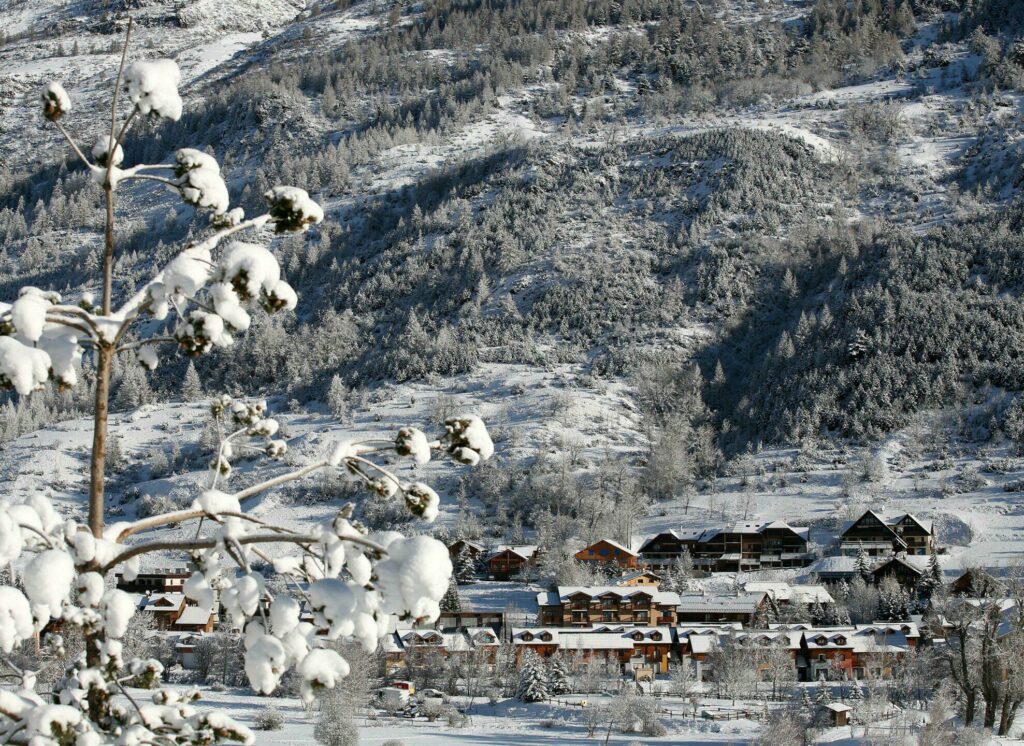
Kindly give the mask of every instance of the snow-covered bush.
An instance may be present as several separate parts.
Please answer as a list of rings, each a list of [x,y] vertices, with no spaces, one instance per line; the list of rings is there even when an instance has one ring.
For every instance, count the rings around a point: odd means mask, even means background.
[[[257,447],[267,459],[280,459],[288,448],[264,403],[218,398],[210,405],[221,432],[207,487],[182,507],[106,526],[105,469],[114,442],[106,431],[114,357],[129,354],[151,370],[172,347],[191,357],[228,345],[250,325],[247,307],[257,303],[269,312],[294,308],[298,300],[272,253],[259,243],[225,240],[245,230],[255,242],[269,239],[268,231],[298,233],[323,220],[323,211],[303,189],[283,185],[267,190],[268,212],[248,219],[231,205],[216,160],[199,150],[179,149],[173,164],[123,166],[123,138],[137,115],[178,120],[182,110],[177,66],[170,59],[130,63],[123,76],[132,110],[120,122],[115,105],[109,135],[102,132],[90,160],[58,121],[72,110],[71,98],[59,83],[50,83],[42,93],[43,116],[57,126],[106,193],[106,214],[100,300],[89,294],[66,302],[58,293],[25,286],[10,304],[0,304],[0,384],[24,396],[48,384],[75,386],[83,353],[94,357],[96,391],[87,525],[58,514],[48,499],[38,493],[0,514],[0,565],[21,568],[22,587],[0,586],[0,657],[14,683],[0,689],[0,741],[39,744],[209,744],[222,741],[253,742],[253,733],[224,714],[196,709],[197,695],[158,686],[165,667],[155,658],[132,657],[128,632],[135,609],[131,596],[105,582],[116,572],[131,581],[144,554],[178,552],[194,564],[183,590],[191,600],[210,608],[218,597],[230,626],[242,634],[242,667],[254,691],[271,694],[287,672],[293,671],[304,701],[333,688],[350,673],[350,663],[324,640],[350,640],[371,652],[398,617],[415,623],[435,620],[452,571],[445,546],[432,538],[370,531],[354,520],[351,503],[330,520],[295,529],[269,524],[245,511],[247,500],[319,471],[340,472],[430,522],[438,513],[439,495],[422,482],[408,483],[373,460],[375,454],[394,454],[420,463],[445,453],[458,463],[475,464],[490,457],[494,446],[482,422],[472,414],[450,417],[438,438],[407,427],[394,439],[339,443],[330,454],[241,489],[228,488],[233,457]],[[114,194],[133,180],[153,180],[171,187],[184,201],[214,214],[206,234],[186,246],[148,281],[123,298],[114,297]],[[83,638],[84,647],[45,699],[36,693],[37,673],[17,665],[9,655],[54,620]],[[351,718],[322,718],[316,738],[327,744],[355,743]],[[303,601],[269,589],[256,567],[266,564],[292,582]],[[126,683],[155,689],[149,701],[139,701],[124,688]],[[151,536],[149,531],[192,523],[169,540]],[[300,621],[303,602],[314,622]]]
[[[282,728],[284,719],[280,711],[273,707],[270,707],[259,712],[254,719],[254,726],[256,730],[266,731],[279,730]]]

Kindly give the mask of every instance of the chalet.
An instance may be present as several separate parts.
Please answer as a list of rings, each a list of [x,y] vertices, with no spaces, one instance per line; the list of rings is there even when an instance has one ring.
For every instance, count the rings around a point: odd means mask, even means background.
[[[639,549],[640,559],[645,566],[655,567],[672,565],[685,551],[691,553],[694,546],[705,530],[669,530],[656,535],[644,542]]]
[[[909,561],[905,555],[894,555],[871,569],[872,582],[877,585],[887,577],[892,577],[904,588],[913,590],[924,575],[926,570]]]
[[[708,657],[719,644],[719,638],[724,635],[742,632],[742,625],[737,622],[717,625],[681,625],[676,628],[677,653],[681,665],[691,665],[696,681],[705,681],[705,674],[708,670]]]
[[[609,539],[600,539],[600,540],[581,550],[575,554],[575,559],[580,562],[590,564],[614,565],[623,570],[630,570],[636,568],[639,562],[639,554],[619,543]]]
[[[641,627],[621,625],[600,625],[588,628],[518,628],[512,630],[512,641],[518,662],[528,649],[545,658],[560,656],[573,667],[585,665],[595,659],[617,668],[620,673],[628,672],[640,666],[649,666],[655,673],[664,673],[668,671],[674,648],[674,639],[671,627]]]
[[[479,561],[485,556],[485,547],[481,544],[464,539],[459,539],[448,546],[448,550],[450,558],[453,562],[464,550],[475,563]]]
[[[471,630],[486,628],[499,633],[504,625],[504,611],[497,611],[461,609],[453,611],[441,611],[436,621],[424,627],[449,632],[453,632],[463,628]]]
[[[139,601],[138,610],[152,619],[153,629],[169,630],[183,612],[186,606],[186,597],[181,593],[163,593],[142,597]]]
[[[713,572],[729,572],[776,568],[802,567],[808,565],[811,558],[807,551],[809,529],[805,527],[791,527],[782,520],[769,523],[739,523],[696,531],[667,531],[653,537],[643,544],[639,550],[641,563],[653,567],[671,565],[685,551],[690,553],[695,567]]]
[[[968,568],[959,574],[950,584],[950,590],[955,595],[982,598],[998,597],[1005,592],[1004,583],[986,570],[978,568]]]
[[[185,634],[178,638],[174,645],[175,656],[184,668],[190,670],[196,668],[196,650],[203,638],[203,634]]]
[[[130,593],[149,594],[182,593],[185,580],[192,574],[192,570],[182,567],[161,568],[139,573],[129,580],[121,573],[116,573],[116,588]]]
[[[652,586],[614,586],[560,587],[554,590],[539,593],[537,597],[538,611],[538,624],[546,626],[569,627],[591,627],[601,624],[626,624],[658,626],[675,624],[675,607],[679,602],[679,595],[662,591]]]
[[[619,586],[635,587],[640,586],[659,586],[662,581],[660,576],[648,570],[635,570],[624,575],[614,581],[614,585]]]
[[[213,632],[217,619],[217,615],[213,610],[204,607],[187,605],[171,626],[172,630],[187,632]]]
[[[785,629],[793,634],[791,645],[799,681],[811,681],[827,678],[844,677],[852,679],[873,678],[885,678],[891,675],[896,661],[917,646],[920,634],[917,624],[909,623],[881,623],[840,627],[812,628],[806,625],[772,625],[772,629]]]
[[[931,522],[919,520],[909,513],[897,514],[893,515],[869,510],[845,527],[840,536],[840,553],[847,556],[856,556],[863,552],[872,558],[903,552],[909,555],[926,555],[934,552]]]
[[[768,603],[768,593],[764,591],[715,595],[706,593],[686,594],[679,597],[679,602],[676,608],[676,619],[682,623],[701,623],[705,624],[729,622],[739,622],[746,625],[752,624],[759,613],[765,609]]]
[[[387,636],[382,643],[385,659],[386,675],[392,676],[401,671],[405,671],[420,657],[438,656],[443,659],[453,659],[468,658],[475,654],[479,656],[476,660],[489,669],[495,665],[499,646],[499,638],[496,632],[488,628],[463,629],[443,633],[437,630],[399,629]]]
[[[496,580],[508,580],[518,575],[526,568],[535,565],[537,557],[537,546],[524,545],[520,546],[500,546],[486,558],[485,563],[488,575]]]
[[[771,600],[782,606],[805,607],[810,607],[816,604],[826,605],[835,603],[834,599],[826,588],[821,585],[794,585],[784,582],[749,582],[744,585],[744,590],[749,593],[766,592]]]

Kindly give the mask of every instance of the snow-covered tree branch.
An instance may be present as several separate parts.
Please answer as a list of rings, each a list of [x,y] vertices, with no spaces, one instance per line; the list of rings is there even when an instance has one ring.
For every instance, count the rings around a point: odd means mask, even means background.
[[[106,218],[100,302],[87,293],[70,302],[51,291],[25,286],[9,304],[0,304],[0,385],[25,396],[47,385],[75,386],[84,354],[92,356],[97,374],[87,523],[61,516],[41,494],[0,513],[0,564],[19,570],[23,589],[0,585],[0,652],[7,654],[55,621],[81,629],[86,649],[47,696],[36,693],[36,675],[8,662],[14,684],[0,688],[0,742],[41,744],[188,744],[252,740],[252,733],[225,715],[198,711],[192,696],[157,687],[149,703],[132,699],[124,685],[129,680],[158,685],[163,666],[155,660],[128,658],[123,641],[136,606],[131,596],[105,583],[115,571],[131,579],[145,554],[175,552],[188,556],[195,569],[184,585],[185,595],[203,607],[223,606],[232,627],[245,636],[245,669],[255,691],[271,693],[289,668],[298,672],[304,699],[333,686],[350,672],[348,663],[321,640],[354,639],[370,651],[398,619],[435,619],[452,570],[445,546],[431,537],[369,532],[355,520],[349,504],[328,521],[292,529],[268,524],[245,511],[246,500],[321,470],[341,470],[378,495],[402,501],[415,516],[429,523],[438,515],[439,495],[425,483],[404,481],[372,457],[387,452],[423,465],[438,453],[472,466],[492,456],[493,444],[482,421],[473,414],[448,418],[437,438],[412,427],[402,428],[393,439],[339,443],[329,455],[234,492],[227,488],[236,454],[258,450],[268,459],[280,459],[289,448],[263,403],[216,398],[210,407],[224,435],[211,464],[209,485],[187,509],[111,525],[105,523],[104,486],[110,377],[115,354],[130,354],[150,370],[167,354],[203,355],[215,347],[228,348],[249,326],[254,304],[271,313],[295,308],[298,300],[272,253],[261,243],[274,233],[300,233],[325,218],[322,209],[302,188],[278,185],[266,191],[267,212],[251,219],[232,206],[217,160],[200,150],[179,149],[172,164],[124,164],[123,139],[138,116],[176,120],[182,115],[178,68],[171,59],[127,62],[127,37],[111,106],[110,128],[86,154],[61,121],[73,111],[71,97],[59,82],[48,83],[42,94],[43,117],[55,124],[104,191]],[[117,300],[113,288],[115,195],[134,180],[157,180],[211,219],[208,234],[184,248],[130,296]],[[291,578],[301,600],[269,590],[251,565],[253,558],[272,562],[276,572]],[[188,540],[149,533],[173,525],[196,531]],[[285,544],[294,552],[273,558],[261,547]],[[131,110],[121,113],[117,93],[123,86]],[[313,615],[313,623],[299,621],[302,602]],[[247,242],[231,238],[246,231]]]

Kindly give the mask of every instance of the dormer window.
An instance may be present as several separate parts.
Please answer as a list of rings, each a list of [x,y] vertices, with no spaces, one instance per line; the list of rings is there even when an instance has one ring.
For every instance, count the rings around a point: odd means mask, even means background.
[[[529,632],[526,632],[522,634],[521,639],[524,641],[532,641],[534,638],[533,634]]]
[[[902,625],[904,626],[901,626],[901,630],[905,635],[909,635],[912,631],[910,627],[906,625]]]
[[[827,645],[828,641],[824,635],[819,635],[821,636],[816,637],[814,641],[818,645]]]
[[[642,632],[636,631],[638,632],[633,633],[632,638],[636,641],[642,641],[644,636]]]
[[[836,644],[839,645],[846,645],[846,638],[841,635],[834,637],[834,639]]]
[[[549,632],[543,632],[540,636],[541,641],[550,642],[553,638],[552,634]]]
[[[653,641],[661,641],[663,638],[662,634],[656,631],[650,634],[650,636]]]

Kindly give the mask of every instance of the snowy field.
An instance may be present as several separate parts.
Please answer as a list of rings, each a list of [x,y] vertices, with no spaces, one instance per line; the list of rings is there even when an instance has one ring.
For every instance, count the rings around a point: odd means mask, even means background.
[[[431,723],[422,718],[410,721],[383,718],[376,722],[361,716],[356,721],[360,726],[360,746],[374,746],[396,738],[406,746],[433,746],[486,744],[496,746],[540,746],[546,744],[585,744],[604,743],[607,728],[589,738],[581,708],[542,703],[526,704],[513,700],[506,700],[492,706],[479,700],[468,712],[469,721],[464,727],[453,728],[441,720]],[[316,715],[307,715],[297,700],[279,697],[256,697],[243,690],[216,692],[204,689],[200,705],[217,708],[250,727],[258,713],[270,707],[276,708],[285,717],[282,729],[274,731],[256,731],[256,746],[310,744]],[[688,744],[749,744],[759,728],[756,721],[742,720],[715,723],[676,716],[663,719],[670,733],[663,737],[652,738],[638,734],[610,733],[608,744],[657,744],[667,746],[684,746]],[[664,698],[665,707],[681,712],[689,706],[680,699]],[[589,697],[589,702],[601,705],[602,697]],[[581,697],[568,695],[568,701],[580,701]]]

